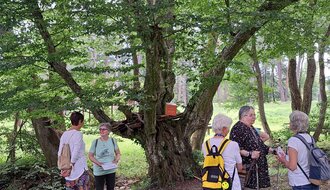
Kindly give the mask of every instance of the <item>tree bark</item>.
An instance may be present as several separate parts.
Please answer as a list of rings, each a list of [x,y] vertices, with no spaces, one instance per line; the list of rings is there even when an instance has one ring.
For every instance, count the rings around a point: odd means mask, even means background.
[[[18,135],[21,128],[22,128],[23,124],[22,120],[19,117],[19,113],[18,111],[15,115],[15,119],[13,132],[11,134],[9,141],[9,154],[7,160],[8,162],[8,159],[10,163],[14,164],[16,160],[16,141],[17,135]]]
[[[302,54],[303,55],[299,55],[298,57],[296,69],[297,82],[299,91],[302,91],[302,73],[304,65],[304,55]]]
[[[265,114],[264,103],[263,85],[262,78],[257,54],[256,43],[256,37],[253,37],[252,40],[251,55],[250,55],[253,61],[253,65],[256,75],[258,94],[258,106],[259,110],[260,118],[264,131],[272,137],[270,128],[269,127]]]
[[[191,137],[191,142],[192,150],[201,150],[201,147],[204,141],[205,133],[206,135],[207,128],[204,128],[200,129],[194,132]]]
[[[287,100],[284,90],[282,79],[283,79],[282,72],[283,74],[282,69],[283,69],[282,67],[282,63],[280,59],[278,60],[277,61],[277,67],[278,83],[278,89],[280,96],[280,97],[281,102],[286,102]]]
[[[309,115],[311,107],[312,99],[312,94],[313,86],[316,70],[316,65],[314,57],[314,56],[313,52],[312,54],[308,55],[307,64],[307,72],[306,79],[304,85],[303,95],[303,99],[301,111],[302,111],[308,115]]]
[[[319,44],[319,76],[320,92],[321,100],[320,102],[319,119],[317,126],[317,127],[313,136],[317,142],[324,126],[325,118],[326,117],[327,103],[326,86],[325,77],[324,66],[325,68],[324,61],[324,55],[326,44],[326,42],[330,35],[330,24],[324,37],[322,38],[320,43]]]
[[[275,89],[275,65],[271,64],[271,68],[272,74],[271,73],[272,81],[271,86],[273,90],[272,91],[272,101],[275,102],[276,102]]]
[[[133,50],[132,54],[133,64],[135,67],[133,71],[135,77],[133,83],[133,88],[137,90],[141,88],[140,86],[139,75],[139,71],[138,64],[139,66],[138,58],[136,50]]]
[[[32,119],[32,124],[36,134],[36,136],[41,148],[46,159],[46,162],[49,167],[53,167],[57,166],[57,161],[58,155],[57,155],[59,144],[60,136],[61,134],[49,126],[51,126],[51,121],[49,118],[43,117],[45,118]]]
[[[185,132],[180,125],[182,124],[168,120],[161,122],[157,122],[157,134],[154,135],[155,140],[149,136],[146,141],[147,146],[145,147],[147,160],[149,164],[149,172],[151,179],[151,181],[156,182],[155,186],[162,187],[176,181],[183,181],[187,174],[196,172],[198,165],[193,161],[192,156],[192,151],[190,143],[190,139],[185,137]]]
[[[296,59],[292,58],[289,60],[288,73],[288,79],[290,91],[291,97],[291,106],[292,110],[301,110],[302,100],[300,92],[298,86],[296,75]]]

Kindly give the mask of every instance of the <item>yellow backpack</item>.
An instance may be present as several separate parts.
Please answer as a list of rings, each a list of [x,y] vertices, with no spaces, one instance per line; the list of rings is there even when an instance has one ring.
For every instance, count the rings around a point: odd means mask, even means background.
[[[224,160],[222,156],[222,153],[230,141],[231,140],[225,139],[220,143],[219,148],[220,146],[219,151],[217,147],[218,146],[213,145],[210,149],[210,140],[207,140],[205,144],[207,152],[208,152],[204,160],[204,163],[202,173],[202,186],[204,190],[231,190],[232,186],[232,180],[229,174],[225,169],[224,164]],[[235,174],[235,169],[234,171],[234,176]]]

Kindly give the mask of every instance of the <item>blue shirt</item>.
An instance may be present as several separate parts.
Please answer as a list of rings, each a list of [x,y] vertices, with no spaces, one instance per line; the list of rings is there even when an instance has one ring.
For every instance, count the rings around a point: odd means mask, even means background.
[[[94,156],[99,162],[104,163],[112,162],[115,158],[115,150],[118,149],[117,143],[115,139],[113,139],[113,142],[111,137],[108,137],[110,138],[106,141],[103,141],[98,138],[98,142],[95,148],[96,139],[95,141],[94,139],[90,148],[89,152],[94,154]],[[107,174],[114,173],[116,169],[103,170],[103,168],[93,163],[93,174],[96,176],[106,175]]]

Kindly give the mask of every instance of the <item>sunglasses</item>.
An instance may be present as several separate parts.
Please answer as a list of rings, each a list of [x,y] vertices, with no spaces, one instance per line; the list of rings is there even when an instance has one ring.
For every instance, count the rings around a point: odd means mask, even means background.
[[[107,128],[101,128],[99,129],[100,131],[109,130]]]

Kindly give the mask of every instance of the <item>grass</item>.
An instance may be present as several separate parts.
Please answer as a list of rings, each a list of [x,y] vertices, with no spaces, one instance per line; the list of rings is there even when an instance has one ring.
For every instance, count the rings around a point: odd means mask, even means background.
[[[263,104],[265,105],[266,118],[270,128],[273,131],[277,131],[283,128],[285,124],[289,122],[289,116],[291,112],[291,106],[290,102],[284,102],[286,103],[279,102],[275,102],[277,103],[267,103]],[[234,123],[239,120],[238,119],[238,115],[239,109],[226,109],[220,104],[214,104],[214,109],[212,118],[219,113],[221,113],[226,115],[232,119]],[[256,112],[257,118],[256,123],[255,121],[254,127],[262,129],[262,125],[260,119],[257,106],[254,106]],[[212,120],[209,122],[212,123]]]

